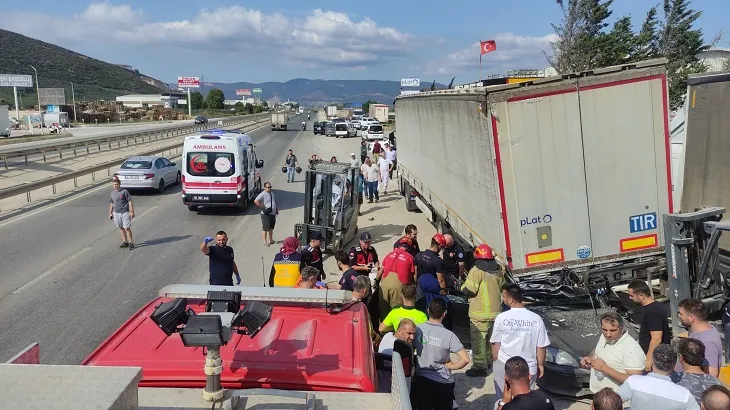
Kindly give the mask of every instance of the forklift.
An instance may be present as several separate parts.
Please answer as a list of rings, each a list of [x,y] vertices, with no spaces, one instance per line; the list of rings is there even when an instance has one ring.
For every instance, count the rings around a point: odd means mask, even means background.
[[[341,249],[354,238],[358,230],[357,220],[359,213],[360,205],[358,200],[360,193],[359,180],[359,170],[348,164],[336,162],[330,162],[317,159],[310,162],[305,174],[304,221],[295,225],[294,235],[305,247],[309,242],[309,236],[316,231],[323,236],[322,251],[328,253],[333,253]]]
[[[670,303],[671,325],[675,337],[683,337],[678,317],[678,305],[681,300],[688,298],[700,299],[706,306],[711,317],[723,316],[721,333],[723,335],[726,364],[720,369],[719,379],[726,385],[730,385],[730,367],[727,363],[730,358],[730,324],[725,313],[730,296],[730,235],[721,236],[730,230],[730,221],[722,221],[722,217],[726,210],[720,207],[706,207],[694,212],[664,215],[665,249],[667,257],[668,294]]]

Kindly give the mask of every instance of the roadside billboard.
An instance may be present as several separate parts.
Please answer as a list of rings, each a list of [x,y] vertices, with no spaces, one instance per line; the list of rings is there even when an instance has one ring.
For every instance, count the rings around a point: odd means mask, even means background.
[[[31,75],[4,74],[0,74],[0,87],[33,87],[33,80]]]
[[[401,78],[401,87],[419,87],[420,85],[420,78]]]
[[[65,88],[39,88],[38,92],[40,100],[40,105],[66,105],[65,94]]]
[[[185,88],[199,88],[200,86],[200,81],[198,77],[184,77],[180,76],[179,78],[178,76],[178,84],[177,82],[178,87]]]
[[[262,89],[260,88],[253,88],[252,92],[256,94],[260,94],[262,93]]]
[[[236,91],[236,95],[239,96],[248,96],[252,95],[252,93],[251,89],[237,89]]]

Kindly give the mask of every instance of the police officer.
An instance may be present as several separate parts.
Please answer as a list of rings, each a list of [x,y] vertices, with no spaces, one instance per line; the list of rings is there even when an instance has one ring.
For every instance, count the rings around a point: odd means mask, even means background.
[[[458,278],[463,278],[465,273],[465,255],[463,249],[454,240],[452,235],[446,234],[444,236],[446,240],[446,246],[443,250],[443,255],[442,253],[444,275],[448,281],[452,275]]]
[[[302,257],[303,265],[316,268],[319,272],[318,280],[325,280],[326,277],[323,266],[323,256],[321,248],[320,248],[323,237],[319,231],[314,231],[309,236],[309,245],[302,252]]]
[[[369,232],[363,232],[360,237],[360,246],[351,248],[349,253],[350,265],[352,269],[360,273],[369,274],[373,268],[380,271],[380,263],[377,252],[371,245],[372,238]]]

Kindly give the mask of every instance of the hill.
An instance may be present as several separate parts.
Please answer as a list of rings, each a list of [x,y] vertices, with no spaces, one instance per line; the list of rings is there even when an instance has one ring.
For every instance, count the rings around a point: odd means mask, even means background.
[[[119,95],[139,93],[144,94],[155,94],[166,90],[164,82],[142,75],[135,71],[89,57],[64,48],[9,31],[0,29],[0,42],[2,49],[0,56],[0,74],[35,74],[29,65],[34,65],[38,71],[38,79],[40,88],[65,88],[66,102],[71,103],[71,85],[72,81],[77,101],[84,100],[110,100]],[[37,103],[35,89],[18,89],[22,96],[21,107]],[[0,86],[0,99],[13,103],[12,88]]]
[[[204,95],[212,88],[218,88],[223,91],[226,99],[237,99],[236,89],[245,89],[262,88],[262,100],[268,100],[277,96],[281,101],[292,100],[303,104],[322,103],[349,103],[355,105],[371,100],[386,104],[391,104],[396,96],[400,94],[400,81],[364,80],[327,80],[298,78],[284,82],[268,82],[255,84],[246,82],[228,83],[205,82],[200,90]],[[424,89],[430,89],[431,82],[420,84]],[[437,88],[442,89],[447,86],[436,83]]]

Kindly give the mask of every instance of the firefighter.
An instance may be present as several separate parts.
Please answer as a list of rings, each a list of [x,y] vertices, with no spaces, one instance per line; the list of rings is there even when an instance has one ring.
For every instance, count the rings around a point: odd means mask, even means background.
[[[469,299],[469,308],[470,328],[473,363],[472,367],[465,374],[470,377],[486,376],[492,364],[492,354],[488,342],[496,317],[501,311],[501,287],[505,282],[503,268],[495,259],[491,248],[486,244],[481,244],[474,250],[475,264],[467,275],[461,290]]]

